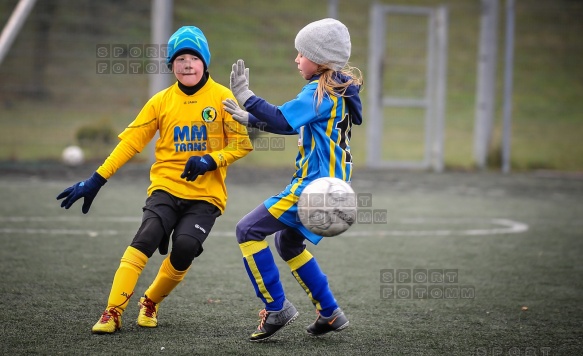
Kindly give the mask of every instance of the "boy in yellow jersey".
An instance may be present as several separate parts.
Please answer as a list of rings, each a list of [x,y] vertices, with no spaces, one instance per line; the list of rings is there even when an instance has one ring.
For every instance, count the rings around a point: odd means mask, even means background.
[[[139,301],[138,325],[145,327],[157,327],[158,306],[184,278],[194,259],[203,252],[202,245],[213,227],[215,220],[225,209],[227,197],[225,182],[227,166],[248,154],[252,149],[246,128],[238,123],[224,110],[222,101],[234,97],[231,91],[213,80],[208,71],[211,57],[207,40],[202,31],[195,26],[184,26],[169,38],[167,63],[177,78],[176,83],[154,95],[146,104],[136,118],[119,136],[120,142],[110,155],[91,177],[64,190],[56,199],[64,199],[60,206],[69,209],[79,198],[84,198],[82,212],[87,213],[98,191],[114,173],[147,145],[159,131],[155,149],[155,161],[150,170],[151,184],[147,191],[148,196],[143,211],[142,223],[131,243],[124,253],[114,277],[106,309],[92,329],[92,333],[109,334],[121,329],[121,317],[132,295],[142,270],[157,248],[162,255],[167,255],[170,237],[172,237],[172,250],[163,262],[156,277]]]

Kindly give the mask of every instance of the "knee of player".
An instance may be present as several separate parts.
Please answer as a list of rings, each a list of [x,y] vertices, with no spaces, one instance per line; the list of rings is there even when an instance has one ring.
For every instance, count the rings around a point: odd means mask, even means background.
[[[149,216],[144,219],[131,244],[131,246],[137,249],[143,253],[150,258],[159,246],[161,240],[168,236],[161,220],[158,216]]]
[[[288,261],[298,256],[305,250],[306,246],[304,242],[304,237],[298,230],[290,228],[276,232],[274,240],[276,249],[281,258],[285,261]]]
[[[240,244],[251,240],[253,240],[248,238],[250,230],[251,230],[251,224],[247,223],[245,219],[241,219],[237,224],[235,230],[237,241]]]
[[[173,242],[172,251],[170,257],[170,261],[172,265],[176,270],[181,271],[188,269],[196,257],[200,256],[204,250],[201,243],[195,238],[191,236],[187,235],[178,235]]]

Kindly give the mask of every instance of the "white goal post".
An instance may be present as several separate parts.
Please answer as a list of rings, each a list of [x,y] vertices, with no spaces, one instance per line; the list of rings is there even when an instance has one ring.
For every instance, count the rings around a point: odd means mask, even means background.
[[[158,45],[162,48],[162,45],[166,44],[173,31],[173,22],[174,0],[151,0],[151,39],[152,43]],[[149,75],[149,95],[152,96],[171,85],[171,78],[170,76],[159,71],[158,73],[152,74]],[[148,147],[149,159],[149,163],[155,162],[155,143],[160,134],[156,132],[156,138],[149,143]]]
[[[23,25],[26,19],[35,5],[36,0],[20,0],[13,12],[7,23],[4,27],[0,36],[0,64],[1,64],[13,42]]]
[[[446,7],[442,6],[434,8],[428,7],[400,6],[377,4],[372,4],[370,12],[370,32],[367,82],[368,96],[367,164],[368,168],[431,169],[439,173],[444,169],[443,156],[443,139],[446,96],[447,44],[448,11]],[[386,26],[387,18],[400,15],[427,16],[427,38],[425,63],[426,69],[424,94],[420,97],[413,97],[391,96],[385,95],[384,80],[386,59],[386,39],[387,31]],[[419,161],[411,160],[392,161],[383,159],[382,154],[384,144],[386,140],[383,136],[384,125],[389,122],[391,118],[385,118],[382,111],[386,107],[409,108],[419,108],[425,110],[424,139],[424,150],[423,159]],[[389,55],[388,61],[392,60]]]

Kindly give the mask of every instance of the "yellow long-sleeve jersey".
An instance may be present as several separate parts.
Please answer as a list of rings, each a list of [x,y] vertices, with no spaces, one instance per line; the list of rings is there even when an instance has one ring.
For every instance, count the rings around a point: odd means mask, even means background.
[[[150,170],[151,183],[147,190],[148,196],[154,191],[160,189],[180,198],[208,201],[224,212],[228,195],[225,183],[228,165],[248,154],[253,149],[246,128],[235,121],[230,114],[223,109],[222,101],[228,98],[234,99],[232,92],[227,88],[217,83],[209,77],[206,84],[193,95],[188,96],[181,91],[177,83],[155,94],[146,104],[136,118],[119,136],[121,141],[97,172],[107,180],[135,154],[142,151],[159,131],[159,136],[155,145],[155,161]],[[189,182],[180,177],[189,158],[195,155],[202,156],[208,153],[217,164],[217,169],[198,176],[194,182]]]

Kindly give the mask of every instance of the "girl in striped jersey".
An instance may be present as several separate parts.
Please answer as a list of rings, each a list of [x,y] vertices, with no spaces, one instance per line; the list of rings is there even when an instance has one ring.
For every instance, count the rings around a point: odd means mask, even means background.
[[[244,217],[236,227],[237,239],[243,255],[244,264],[257,295],[266,306],[260,313],[261,321],[257,329],[250,337],[251,341],[267,340],[283,327],[294,321],[298,315],[296,308],[286,298],[273,257],[265,237],[275,233],[275,246],[278,253],[288,264],[294,277],[309,296],[319,315],[314,323],[307,327],[308,334],[316,336],[346,328],[349,322],[337,303],[329,287],[326,276],[321,270],[314,257],[306,248],[305,239],[316,245],[323,238],[311,232],[302,225],[297,214],[297,202],[304,188],[311,182],[320,177],[337,177],[350,183],[353,169],[349,143],[352,126],[362,124],[362,110],[359,93],[362,80],[359,69],[347,65],[351,49],[349,32],[345,25],[336,20],[328,18],[308,24],[296,35],[295,44],[298,54],[295,61],[302,77],[308,81],[296,98],[280,106],[272,105],[249,90],[249,72],[242,59],[236,62],[231,73],[231,89],[239,104],[244,106],[245,111],[231,99],[223,101],[225,108],[239,123],[277,134],[298,134],[299,151],[296,160],[296,172],[283,192],[269,198]]]

